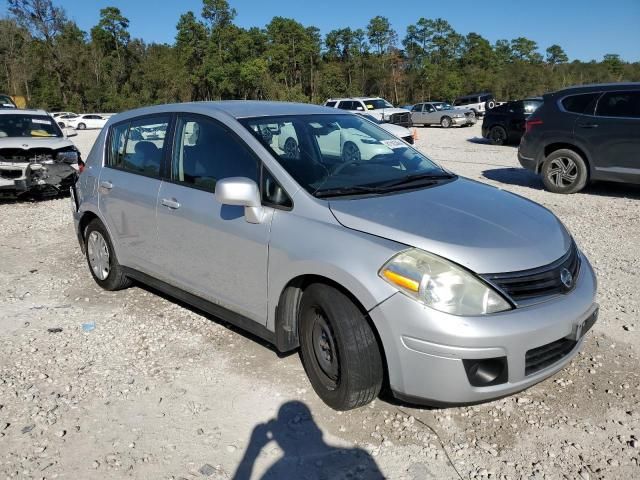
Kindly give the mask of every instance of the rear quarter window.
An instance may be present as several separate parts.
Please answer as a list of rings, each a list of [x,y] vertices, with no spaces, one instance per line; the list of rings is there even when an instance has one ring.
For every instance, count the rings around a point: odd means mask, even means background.
[[[329,101],[325,103],[325,106],[330,107],[335,107],[335,106],[337,102],[335,101]]]
[[[573,95],[568,96],[561,100],[561,105],[567,112],[592,115],[594,110],[596,100],[600,95],[599,91],[594,93],[589,93]]]

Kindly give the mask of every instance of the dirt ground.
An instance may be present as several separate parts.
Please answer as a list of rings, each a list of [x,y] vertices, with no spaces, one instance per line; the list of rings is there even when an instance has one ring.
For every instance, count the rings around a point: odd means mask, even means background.
[[[338,414],[317,399],[295,354],[282,357],[265,344],[221,322],[141,287],[113,293],[100,290],[91,278],[74,235],[68,198],[34,202],[0,202],[0,474],[1,478],[70,479],[226,479],[297,478],[355,479],[384,478],[409,480],[462,478],[529,479],[640,479],[640,361],[640,187],[598,183],[579,194],[564,196],[547,193],[536,176],[518,167],[515,147],[491,147],[480,138],[480,125],[469,128],[419,128],[418,148],[456,173],[520,194],[552,209],[567,226],[598,272],[601,314],[580,355],[559,374],[520,394],[477,406],[442,409],[418,408],[385,398],[359,410]],[[81,132],[74,140],[86,155],[97,133]]]

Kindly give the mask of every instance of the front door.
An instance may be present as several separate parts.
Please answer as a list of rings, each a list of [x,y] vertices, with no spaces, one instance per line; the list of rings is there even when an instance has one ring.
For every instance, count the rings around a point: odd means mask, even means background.
[[[112,127],[108,139],[107,157],[99,178],[99,208],[116,245],[116,253],[121,264],[137,269],[150,274],[155,273],[156,256],[155,252],[157,236],[156,221],[157,196],[162,182],[162,167],[165,150],[164,134],[168,129],[171,117],[164,115],[123,122]],[[152,138],[142,139],[137,133],[137,129],[152,126],[162,133]]]
[[[225,126],[210,117],[188,114],[178,115],[172,159],[171,181],[162,183],[158,197],[158,235],[162,265],[162,276],[165,281],[263,324],[267,316],[267,271],[269,234],[273,210],[267,208],[269,212],[263,223],[253,224],[245,220],[243,207],[224,205],[217,202],[214,195],[216,181],[230,177],[245,177],[258,182],[259,161],[245,144]]]

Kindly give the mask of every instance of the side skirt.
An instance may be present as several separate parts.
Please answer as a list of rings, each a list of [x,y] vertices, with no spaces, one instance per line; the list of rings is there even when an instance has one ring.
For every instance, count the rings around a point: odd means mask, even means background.
[[[275,333],[269,330],[264,326],[251,319],[190,293],[173,286],[137,270],[123,266],[121,267],[127,276],[135,280],[196,308],[244,330],[274,345],[276,344],[276,337]]]

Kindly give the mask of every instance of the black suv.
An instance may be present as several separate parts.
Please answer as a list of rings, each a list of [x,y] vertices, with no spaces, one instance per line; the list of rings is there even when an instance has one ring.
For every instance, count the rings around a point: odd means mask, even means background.
[[[635,183],[640,183],[640,83],[620,83],[614,84],[589,85],[564,89],[544,96],[544,104],[526,120],[526,130],[519,147],[518,158],[522,166],[541,174],[546,188],[555,193],[574,193],[580,191],[590,180],[600,180]]]
[[[525,120],[542,105],[543,100],[540,96],[535,98],[528,98],[523,100],[511,101],[496,107],[486,112],[482,126],[482,136],[490,140],[493,145],[504,145],[510,143],[518,143],[525,131]]]

